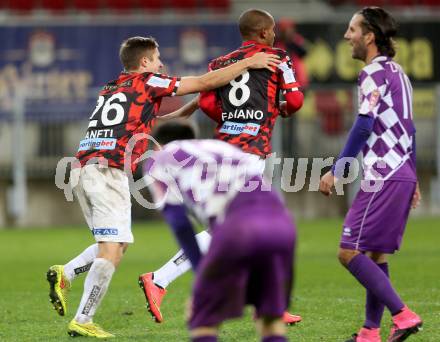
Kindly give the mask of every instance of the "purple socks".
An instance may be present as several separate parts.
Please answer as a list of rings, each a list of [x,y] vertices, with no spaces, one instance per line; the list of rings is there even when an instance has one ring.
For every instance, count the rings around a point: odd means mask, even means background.
[[[201,337],[193,338],[192,337],[192,342],[217,342],[217,336],[199,336]]]
[[[366,318],[364,323],[364,327],[369,329],[380,328],[380,325],[384,310],[384,305],[374,294],[367,290],[366,299],[366,307],[365,305],[366,313]],[[376,264],[389,279],[388,263],[384,262],[386,263]]]
[[[287,339],[283,336],[267,336],[262,339],[262,342],[287,342]]]
[[[405,306],[393,288],[387,276],[381,268],[368,257],[363,254],[358,254],[352,259],[348,265],[348,269],[352,274],[367,290],[370,295],[374,295],[377,301],[383,303],[388,308],[392,315],[396,314]]]

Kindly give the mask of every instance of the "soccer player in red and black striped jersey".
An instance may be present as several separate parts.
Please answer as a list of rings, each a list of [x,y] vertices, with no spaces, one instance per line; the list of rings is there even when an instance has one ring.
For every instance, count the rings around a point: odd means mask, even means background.
[[[296,81],[290,58],[284,50],[273,48],[275,23],[271,15],[265,11],[255,10],[249,10],[240,17],[240,30],[243,40],[242,46],[230,53],[213,60],[209,66],[209,70],[218,70],[243,59],[254,55],[259,52],[266,52],[279,56],[281,62],[278,67],[276,72],[264,71],[252,71],[246,72],[228,84],[213,91],[201,93],[200,106],[204,112],[218,123],[215,134],[215,138],[228,142],[240,148],[245,152],[256,155],[263,159],[272,152],[271,145],[272,132],[278,115],[288,116],[294,113],[302,106],[303,98],[299,83]],[[286,101],[280,104],[280,91],[284,96]]]
[[[82,166],[73,169],[71,175],[73,190],[81,206],[84,215],[97,244],[91,246],[65,265],[53,265],[46,274],[50,285],[50,298],[59,315],[64,315],[66,311],[66,296],[71,282],[77,274],[89,270],[84,285],[84,291],[77,313],[68,328],[69,334],[104,338],[113,336],[92,322],[94,314],[106,292],[113,274],[121,259],[129,243],[134,242],[131,230],[131,199],[127,174],[136,169],[139,157],[147,150],[147,136],[155,122],[161,99],[166,96],[183,95],[213,89],[228,83],[243,72],[251,68],[275,68],[279,62],[276,56],[263,53],[235,64],[224,70],[195,77],[172,77],[158,73],[162,66],[157,42],[153,38],[133,37],[123,42],[120,51],[120,58],[125,70],[118,79],[110,82],[99,93],[97,104],[89,120],[88,128],[84,139],[80,141],[77,158]],[[192,101],[179,110],[183,113],[194,110],[198,106],[196,101]]]
[[[238,147],[249,154],[249,161],[263,174],[266,156],[271,153],[271,136],[278,115],[285,117],[292,115],[302,106],[303,96],[291,65],[290,59],[285,50],[273,48],[275,21],[267,11],[252,9],[241,14],[239,21],[239,28],[244,43],[236,50],[211,62],[209,66],[209,71],[220,70],[262,51],[278,56],[281,61],[275,72],[260,70],[247,71],[229,83],[212,91],[201,93],[199,103],[201,109],[209,116],[218,123],[215,133],[215,138],[225,141]],[[154,272],[146,273],[140,276],[140,282],[144,290],[149,308],[157,322],[162,322],[163,318],[160,309],[162,299],[166,292],[165,288],[178,277],[191,268],[190,264],[183,252],[179,251],[176,255],[160,268]],[[196,235],[202,253],[208,249],[211,238],[208,232],[204,231]],[[298,316],[292,315],[286,312],[283,318],[286,324],[294,324],[302,319]],[[280,102],[280,92],[284,94],[285,101]],[[166,116],[173,118],[177,116],[171,114]]]

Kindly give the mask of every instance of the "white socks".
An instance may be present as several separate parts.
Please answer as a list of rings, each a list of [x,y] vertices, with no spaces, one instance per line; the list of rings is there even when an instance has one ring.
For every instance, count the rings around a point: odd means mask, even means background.
[[[161,267],[161,268],[154,272],[154,283],[164,288],[165,288],[172,282],[180,276],[192,268],[189,259],[184,255],[183,250],[179,250],[177,254],[171,258],[168,262]],[[212,238],[210,234],[206,230],[196,234],[197,242],[202,254],[206,253],[209,247]]]
[[[64,272],[67,278],[70,282],[76,278],[80,274],[88,271],[92,265],[93,261],[94,261],[98,254],[98,243],[95,243],[87,248],[80,254],[76,257],[64,265]]]
[[[88,273],[84,283],[84,290],[78,310],[75,317],[76,321],[81,324],[91,322],[96,311],[106,292],[115,269],[113,263],[103,258],[96,258],[93,263]]]

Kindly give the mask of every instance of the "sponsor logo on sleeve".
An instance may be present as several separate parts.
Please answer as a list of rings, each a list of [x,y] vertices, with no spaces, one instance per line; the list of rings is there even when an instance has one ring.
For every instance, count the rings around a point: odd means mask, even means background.
[[[284,83],[285,82],[287,84],[296,82],[296,81],[293,70],[291,69],[287,63],[288,62],[283,62],[278,66],[283,72]]]
[[[171,82],[171,80],[170,79],[166,79],[154,76],[153,76],[147,81],[147,85],[154,87],[168,88]]]
[[[375,89],[371,94],[369,102],[369,110],[372,111],[376,106],[380,97],[380,93],[378,89]]]

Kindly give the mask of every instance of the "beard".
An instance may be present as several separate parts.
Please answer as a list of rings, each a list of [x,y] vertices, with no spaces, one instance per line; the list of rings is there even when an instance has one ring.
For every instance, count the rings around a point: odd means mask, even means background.
[[[358,45],[353,45],[352,49],[352,57],[353,59],[357,59],[363,61],[367,60],[366,59],[367,54],[367,50],[365,46],[361,44],[356,44]]]

